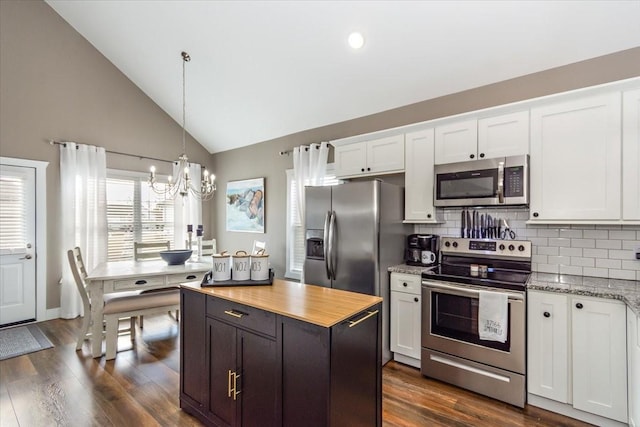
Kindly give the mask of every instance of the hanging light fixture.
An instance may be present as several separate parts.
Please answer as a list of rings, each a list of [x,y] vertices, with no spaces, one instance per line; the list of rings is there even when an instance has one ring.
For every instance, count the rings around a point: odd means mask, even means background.
[[[172,199],[180,195],[184,197],[190,194],[202,200],[206,201],[211,199],[216,191],[215,176],[204,169],[200,178],[199,188],[194,184],[190,176],[188,158],[186,154],[185,129],[185,112],[186,108],[185,93],[185,66],[191,59],[187,52],[181,52],[183,63],[182,95],[183,100],[182,107],[182,153],[178,158],[177,162],[178,166],[178,175],[174,181],[170,175],[168,181],[163,186],[159,186],[156,180],[155,171],[155,167],[151,165],[148,183],[152,190],[157,193],[167,195]]]

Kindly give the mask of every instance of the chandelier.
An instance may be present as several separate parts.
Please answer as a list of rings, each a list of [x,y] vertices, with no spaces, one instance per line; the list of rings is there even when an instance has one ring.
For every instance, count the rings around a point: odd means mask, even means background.
[[[185,197],[190,194],[199,199],[206,201],[211,199],[216,191],[215,176],[204,169],[199,180],[199,187],[193,181],[190,175],[190,166],[188,158],[186,154],[185,132],[185,112],[186,108],[185,93],[185,64],[191,60],[190,55],[186,52],[182,52],[182,90],[182,154],[178,157],[177,164],[178,175],[174,181],[171,175],[164,185],[159,185],[156,180],[155,170],[155,166],[151,166],[148,182],[150,187],[155,193],[165,195],[171,198],[175,198],[179,195]]]

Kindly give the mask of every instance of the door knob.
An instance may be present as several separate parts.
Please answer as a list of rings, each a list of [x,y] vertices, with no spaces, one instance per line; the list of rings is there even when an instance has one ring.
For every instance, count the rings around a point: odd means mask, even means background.
[[[26,260],[32,259],[32,256],[29,254],[27,254],[23,257],[18,259],[21,259],[19,260],[28,259]]]

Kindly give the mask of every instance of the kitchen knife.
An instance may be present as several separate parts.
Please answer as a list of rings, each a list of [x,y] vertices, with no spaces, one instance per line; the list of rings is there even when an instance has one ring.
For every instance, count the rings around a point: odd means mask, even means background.
[[[462,209],[461,212],[461,238],[465,238],[466,224],[465,226],[466,220],[466,214],[465,209]]]
[[[466,212],[467,221],[466,222],[466,231],[467,229],[466,237],[469,238],[471,237],[471,232],[472,224],[471,217],[471,213],[468,209]]]
[[[474,215],[473,222],[474,228],[473,235],[474,233],[474,238],[478,238],[479,236],[479,221],[478,216],[479,218],[478,211],[474,210]]]
[[[496,234],[496,238],[499,239],[501,235],[501,219],[499,218],[497,218],[497,225]]]
[[[492,220],[491,215],[488,214],[487,217],[487,238],[492,238],[492,231],[491,226],[492,228],[491,218]]]

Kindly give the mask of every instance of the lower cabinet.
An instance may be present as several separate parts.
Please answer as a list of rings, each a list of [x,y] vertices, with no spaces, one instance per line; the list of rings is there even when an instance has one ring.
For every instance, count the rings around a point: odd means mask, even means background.
[[[630,308],[627,308],[627,340],[628,362],[628,379],[629,425],[632,427],[640,427],[640,315],[636,315]]]
[[[195,416],[207,426],[381,426],[382,415],[381,338],[381,304],[375,306],[329,328],[319,326],[183,288],[181,292],[181,380],[180,407]]]
[[[614,300],[545,292],[529,291],[528,296],[528,393],[540,396],[570,405],[575,409],[625,423],[627,422],[627,394],[626,309],[624,304]]]
[[[394,360],[416,367],[420,368],[421,346],[421,275],[398,273],[391,273],[390,286],[390,344],[391,350],[394,354]]]

